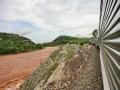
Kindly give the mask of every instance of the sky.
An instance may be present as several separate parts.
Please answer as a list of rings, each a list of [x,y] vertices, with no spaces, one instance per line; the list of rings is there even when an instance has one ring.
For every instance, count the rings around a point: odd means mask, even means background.
[[[82,37],[90,37],[93,35],[91,34],[94,29],[97,29],[99,24],[100,0],[0,0],[0,32],[14,33],[28,38],[32,40],[33,42],[38,43],[49,42],[53,40],[57,37],[61,35],[75,36]]]

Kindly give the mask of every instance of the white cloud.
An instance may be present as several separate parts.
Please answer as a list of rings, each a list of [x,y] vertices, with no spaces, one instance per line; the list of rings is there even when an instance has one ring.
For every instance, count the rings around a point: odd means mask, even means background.
[[[96,28],[98,28],[99,14],[99,3],[101,3],[97,0],[91,0],[93,1],[85,0],[1,0],[0,3],[0,20],[6,21],[4,22],[0,22],[0,31],[6,30],[10,31],[9,30],[16,32],[14,31],[21,33],[13,28],[17,24],[12,24],[11,22],[20,20],[21,21],[25,21],[31,23],[35,27],[42,29],[43,34],[41,35],[41,33],[38,33],[40,39],[41,37],[40,36],[47,34],[46,33],[46,32],[50,32],[47,35],[51,36],[52,37],[48,37],[48,38],[53,38],[52,32],[54,34],[55,34],[59,35],[64,33],[76,35],[76,34],[80,34],[82,36],[89,36],[90,33]],[[30,29],[26,31],[26,28],[23,28],[21,32],[25,31],[22,35],[26,32],[26,34],[30,31],[31,36],[32,34],[34,35],[35,30],[32,28],[33,31],[31,33]],[[45,39],[43,37],[43,41],[47,41],[47,39]],[[30,38],[34,40],[34,37],[28,37]]]
[[[32,33],[32,30],[23,30],[15,31],[17,30],[13,30],[8,32],[13,33],[20,35],[26,35]]]
[[[12,33],[20,35],[23,35],[21,36],[26,35],[32,33],[32,30],[26,29],[22,30],[11,30],[1,31],[3,32]]]

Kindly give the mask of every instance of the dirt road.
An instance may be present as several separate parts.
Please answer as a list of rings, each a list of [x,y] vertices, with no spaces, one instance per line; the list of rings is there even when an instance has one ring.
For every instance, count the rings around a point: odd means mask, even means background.
[[[48,47],[42,50],[35,51],[26,53],[15,54],[11,55],[0,56],[0,90],[4,90],[9,87],[13,88],[12,89],[12,90],[17,88],[20,84],[21,83],[28,77],[28,75],[32,73],[40,64],[40,63],[45,61],[53,51],[57,49],[59,47]],[[9,90],[11,90],[10,88]]]

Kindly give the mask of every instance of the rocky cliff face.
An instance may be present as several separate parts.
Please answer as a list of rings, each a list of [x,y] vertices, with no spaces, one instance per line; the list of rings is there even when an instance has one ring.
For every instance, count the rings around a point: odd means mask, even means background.
[[[102,88],[102,82],[101,71],[98,51],[95,51],[95,48],[93,48],[94,53],[98,54],[95,57],[94,54],[91,58],[92,52],[91,54],[92,48],[93,47],[89,45],[85,45],[83,48],[79,45],[72,45],[66,44],[68,45],[62,46],[60,48],[50,55],[50,56],[46,61],[46,62],[40,65],[28,78],[21,86],[21,90],[62,90],[78,90],[85,89],[92,90],[97,88],[97,90],[99,89],[101,90]],[[98,58],[98,60],[95,59]]]
[[[60,48],[51,54],[49,58],[47,59],[45,63],[41,64],[33,73],[34,74],[31,74],[27,80],[21,85],[21,89],[24,90],[24,89],[27,90],[33,90],[33,89],[37,90],[38,88],[42,88],[46,85],[54,81],[64,79],[62,78],[66,78],[66,75],[64,74],[65,70],[64,70],[66,62],[67,62],[74,57],[78,57],[80,55],[78,55],[80,51],[80,47],[81,49],[80,45],[68,45],[68,44],[64,46],[60,46]],[[69,76],[68,74],[67,77]]]

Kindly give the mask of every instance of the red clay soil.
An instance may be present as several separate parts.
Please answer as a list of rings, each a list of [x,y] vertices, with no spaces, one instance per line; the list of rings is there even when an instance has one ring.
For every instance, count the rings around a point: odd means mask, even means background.
[[[23,82],[28,76],[30,74],[39,66],[41,62],[43,62],[48,58],[51,53],[57,49],[59,48],[57,47],[49,47],[45,48],[46,49],[31,52],[16,54],[1,56],[0,57],[0,90],[5,90],[6,88],[14,86],[16,84]]]

